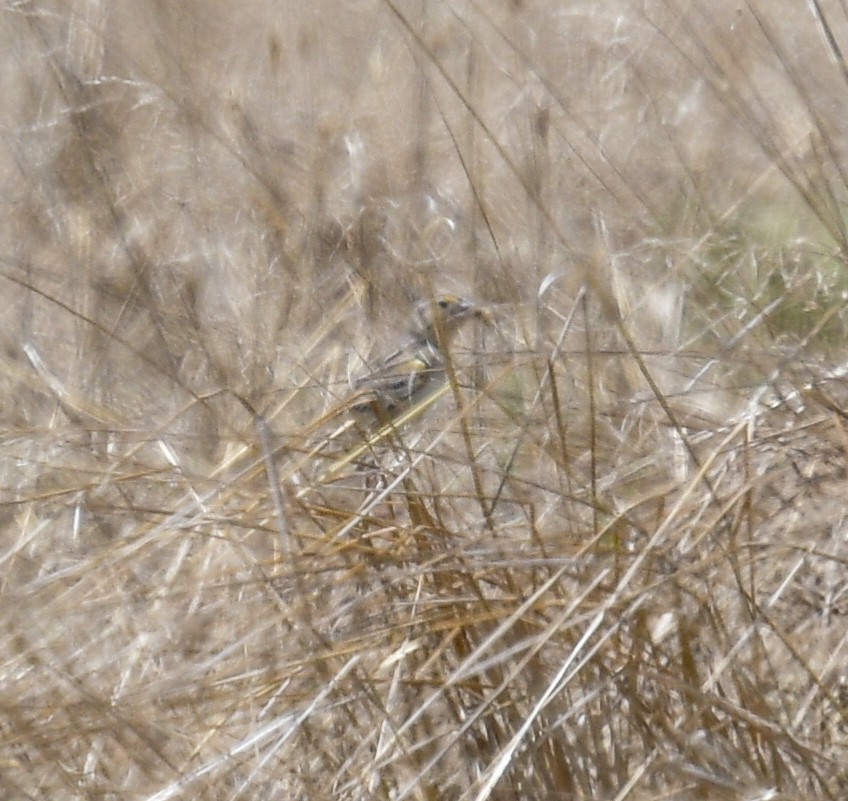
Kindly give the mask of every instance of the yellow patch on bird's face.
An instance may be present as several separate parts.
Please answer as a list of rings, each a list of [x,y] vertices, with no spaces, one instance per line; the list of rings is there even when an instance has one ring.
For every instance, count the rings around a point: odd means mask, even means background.
[[[441,295],[431,300],[420,303],[417,308],[420,322],[422,329],[452,329],[458,327],[458,324],[474,315],[478,309],[472,302],[455,295]]]

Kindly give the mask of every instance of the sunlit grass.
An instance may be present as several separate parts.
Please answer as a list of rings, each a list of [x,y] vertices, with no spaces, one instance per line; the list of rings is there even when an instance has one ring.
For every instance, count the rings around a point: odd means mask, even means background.
[[[841,6],[755,4],[361,3],[143,5],[91,2],[7,4],[1,18],[5,124],[0,155],[4,181],[2,352],[0,699],[0,786],[9,798],[841,799],[848,788],[845,604],[845,252],[844,66],[838,49],[848,30]],[[457,291],[489,309],[456,340],[444,389],[383,430],[359,431],[340,410],[360,374],[394,348],[420,298]]]

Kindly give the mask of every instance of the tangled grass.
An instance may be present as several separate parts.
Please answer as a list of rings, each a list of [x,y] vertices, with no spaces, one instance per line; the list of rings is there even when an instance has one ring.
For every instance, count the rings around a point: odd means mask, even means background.
[[[0,260],[3,289],[0,644],[0,795],[10,798],[151,799],[842,799],[848,789],[846,433],[846,270],[845,9],[840,3],[703,2],[461,2],[167,3],[35,0],[0,7],[5,115],[0,160],[5,190]],[[465,293],[490,309],[491,325],[470,326],[455,345],[443,393],[365,441],[336,413],[355,377],[402,333],[414,300],[445,290]]]

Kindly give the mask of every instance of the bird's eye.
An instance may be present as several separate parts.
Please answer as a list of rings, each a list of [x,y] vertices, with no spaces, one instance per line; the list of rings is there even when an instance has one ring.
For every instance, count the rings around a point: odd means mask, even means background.
[[[450,304],[450,302],[446,299],[440,299],[438,302],[438,306],[443,309],[447,308]]]

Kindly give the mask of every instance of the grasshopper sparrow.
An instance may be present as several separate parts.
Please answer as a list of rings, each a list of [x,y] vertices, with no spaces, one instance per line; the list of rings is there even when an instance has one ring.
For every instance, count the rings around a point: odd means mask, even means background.
[[[357,381],[355,385],[356,393],[352,399],[351,409],[362,422],[388,422],[423,398],[445,380],[447,351],[455,335],[467,321],[474,318],[489,319],[486,310],[463,298],[453,295],[441,295],[416,306],[416,316],[410,337],[404,345],[385,359],[378,369]]]

